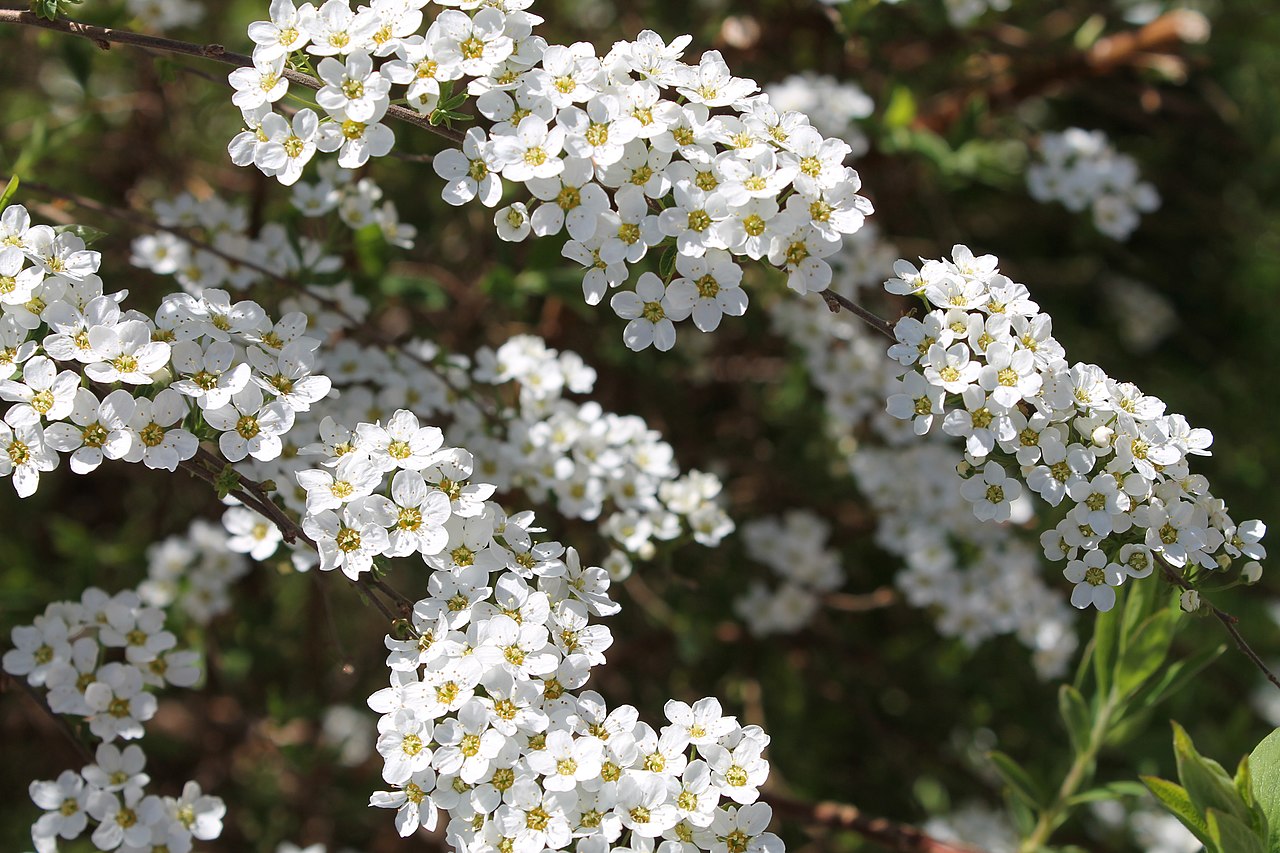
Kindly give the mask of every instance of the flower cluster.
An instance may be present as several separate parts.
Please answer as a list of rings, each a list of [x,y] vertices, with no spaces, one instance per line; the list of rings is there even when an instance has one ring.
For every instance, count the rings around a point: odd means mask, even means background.
[[[1242,558],[1245,579],[1260,577],[1265,527],[1260,521],[1234,522],[1203,476],[1190,472],[1189,457],[1208,454],[1212,438],[1208,430],[1192,428],[1181,415],[1166,413],[1165,403],[1130,384],[1110,379],[1097,365],[1067,363],[1063,347],[1053,338],[1051,319],[1032,301],[1026,287],[998,273],[994,256],[975,257],[965,246],[954,247],[951,260],[926,261],[920,269],[900,260],[885,287],[891,294],[919,296],[930,310],[921,318],[905,317],[894,327],[898,343],[888,351],[904,373],[888,401],[887,413],[910,424],[918,436],[938,428],[965,441],[963,494],[979,520],[1009,521],[1025,488],[1066,513],[1040,540],[1047,558],[1067,561],[1065,577],[1075,585],[1071,598],[1074,606],[1111,609],[1116,590],[1126,579],[1150,576],[1158,562],[1181,569],[1225,570]]]
[[[584,297],[592,306],[629,278],[629,269],[656,247],[670,242],[677,252],[674,270],[640,275],[635,290],[616,293],[610,307],[628,323],[623,338],[632,349],[673,347],[676,322],[690,318],[702,332],[747,309],[738,259],[766,260],[787,272],[789,286],[801,293],[825,289],[832,273],[826,261],[871,210],[856,172],[843,164],[853,149],[843,140],[826,138],[799,112],[779,112],[751,80],[733,77],[718,51],[705,52],[696,66],[679,61],[690,36],[669,43],[647,30],[635,42],[619,42],[602,58],[587,44],[549,45],[532,31],[540,19],[525,10],[487,6],[439,11],[423,32],[425,1],[383,2],[353,12],[347,0],[327,0],[321,8],[273,0],[270,20],[252,24],[255,66],[234,71],[230,78],[247,127],[231,144],[232,159],[292,184],[317,151],[338,152],[337,165],[350,170],[391,151],[395,136],[382,121],[397,94],[427,116],[456,111],[455,81],[461,81],[490,126],[469,128],[462,147],[436,154],[432,166],[445,181],[444,200],[457,206],[476,199],[493,208],[503,199],[503,180],[525,184],[534,200],[505,205],[494,218],[500,238],[513,241],[568,232],[564,255],[585,266]],[[290,60],[319,62],[317,104],[326,115],[304,108],[290,121],[271,111],[290,86],[282,71]]]
[[[205,8],[193,0],[127,0],[126,7],[129,13],[137,18],[144,29],[161,32],[195,25],[204,18]]]
[[[869,150],[870,143],[858,122],[871,116],[874,110],[874,101],[857,83],[807,71],[791,75],[778,82],[766,85],[764,91],[773,107],[783,113],[794,112],[809,116],[815,128],[827,136],[841,138],[850,145],[852,157],[860,157]]]
[[[1140,179],[1137,163],[1133,158],[1116,152],[1102,131],[1071,128],[1061,133],[1049,133],[1041,135],[1039,149],[1042,160],[1030,166],[1027,172],[1028,189],[1032,197],[1041,202],[1059,202],[1075,213],[1090,208],[1095,228],[1115,240],[1126,240],[1138,225],[1141,213],[1151,213],[1160,206],[1160,197],[1154,186]]]
[[[938,631],[973,646],[998,635],[1013,634],[1032,651],[1032,661],[1042,678],[1058,677],[1069,662],[1078,642],[1073,626],[1074,613],[1058,591],[1044,584],[1037,548],[1010,525],[989,525],[978,521],[961,493],[949,436],[935,430],[922,445],[902,423],[883,413],[884,400],[898,381],[897,363],[885,358],[883,343],[862,324],[830,312],[825,306],[781,299],[770,308],[776,330],[802,352],[810,381],[821,391],[832,441],[876,518],[876,545],[904,562],[894,581],[909,604],[932,612]],[[897,250],[867,228],[854,237],[856,251],[837,267],[836,291],[856,301],[891,274]],[[1025,499],[1017,504],[1016,517],[1021,522],[1031,518],[1031,503]]]
[[[416,227],[401,220],[394,201],[383,199],[384,191],[370,176],[356,180],[353,172],[339,168],[333,161],[325,161],[319,164],[317,181],[311,183],[301,182],[294,185],[291,199],[294,207],[308,217],[320,217],[336,210],[341,221],[354,231],[375,225],[388,243],[403,249],[412,249],[418,232]]]
[[[616,612],[607,571],[583,565],[576,551],[553,541],[537,541],[532,512],[509,515],[488,499],[495,487],[472,481],[469,454],[442,446],[439,429],[420,426],[408,411],[399,411],[385,424],[360,423],[317,470],[298,475],[311,500],[302,525],[320,549],[322,569],[339,568],[357,578],[378,558],[414,555],[431,570],[426,596],[413,606],[410,632],[386,637],[390,685],[369,697],[369,706],[381,715],[377,748],[384,759],[383,778],[393,789],[372,795],[370,805],[394,810],[401,835],[436,827],[443,811],[449,818],[445,831],[456,850],[505,849],[525,853],[568,848],[598,851],[668,842],[684,849],[781,852],[781,841],[766,831],[772,810],[756,800],[769,767],[762,755],[770,740],[757,726],[741,726],[712,698],[689,705],[673,700],[665,706],[669,723],[659,731],[640,721],[630,705],[610,710],[599,693],[579,692],[612,643],[610,631],[590,619]]]
[[[243,555],[258,547],[253,534],[260,524],[264,538],[280,538],[276,527],[243,507],[229,509],[222,526],[202,519],[195,519],[184,534],[174,535],[153,544],[147,550],[148,578],[139,585],[138,594],[146,605],[164,608],[175,606],[198,624],[204,625],[231,609],[230,586],[248,573],[250,565]],[[245,513],[253,517],[247,531],[229,534],[225,528],[242,526]],[[264,559],[259,550],[254,559]]]
[[[783,582],[775,591],[759,581],[751,585],[747,593],[735,601],[734,610],[754,634],[762,636],[774,633],[793,633],[805,627],[819,607],[821,595],[838,589],[845,579],[838,554],[826,546],[831,526],[808,510],[793,510],[778,518],[755,519],[743,525],[742,536],[749,557],[768,566]]]
[[[27,497],[37,490],[40,474],[54,469],[64,453],[74,473],[90,473],[105,460],[122,460],[171,471],[196,455],[200,439],[215,440],[227,461],[276,459],[296,415],[329,394],[330,380],[315,373],[317,340],[305,336],[307,317],[295,312],[274,323],[256,302],[233,300],[227,291],[205,288],[198,297],[183,293],[168,295],[153,317],[120,307],[125,292],[106,293],[96,272],[100,259],[73,230],[58,232],[46,225],[32,225],[24,207],[7,207],[0,217],[0,399],[10,402],[0,426],[0,477],[11,477],[18,496]]]
[[[486,441],[482,435],[464,441],[490,463],[484,475],[500,489],[518,486],[535,501],[554,494],[556,509],[565,516],[590,520],[602,518],[601,531],[621,548],[606,562],[616,580],[629,573],[628,553],[649,560],[655,551],[655,540],[672,540],[687,530],[698,543],[714,548],[735,526],[716,501],[723,485],[716,476],[697,471],[681,474],[670,445],[640,418],[606,412],[596,403],[579,404],[563,398],[566,390],[585,395],[593,389],[596,373],[574,353],[551,350],[540,338],[527,335],[514,337],[495,350],[478,351],[473,375],[477,382],[499,385],[514,381],[519,387],[519,406],[501,418],[508,425],[506,442]]]
[[[3,670],[43,692],[51,711],[85,720],[90,733],[100,741],[94,762],[78,772],[66,770],[56,780],[31,782],[30,797],[45,812],[32,826],[32,839],[38,853],[57,850],[59,838],[69,840],[82,836],[92,820],[97,824],[90,837],[97,850],[140,853],[162,847],[171,851],[190,851],[193,839],[208,840],[220,836],[225,808],[220,798],[205,796],[196,782],[187,782],[179,798],[146,793],[145,755],[137,743],[121,747],[116,740],[136,740],[144,736],[144,723],[156,715],[157,701],[153,691],[168,685],[191,688],[199,679],[198,654],[178,649],[175,635],[164,629],[165,611],[145,605],[132,589],[113,595],[91,587],[76,601],[54,602],[31,624],[12,629],[13,648],[3,655]]]
[[[259,480],[292,483],[297,472],[311,465],[302,448],[321,447],[332,436],[330,424],[376,420],[401,407],[418,417],[446,423],[449,441],[475,450],[485,479],[504,491],[519,487],[535,502],[553,498],[561,515],[600,522],[602,532],[617,548],[604,562],[617,580],[631,571],[631,558],[650,559],[658,542],[675,539],[687,531],[700,544],[714,547],[734,526],[717,501],[722,486],[716,477],[696,471],[681,473],[669,444],[639,418],[606,412],[598,404],[572,402],[565,395],[590,393],[597,375],[577,354],[549,349],[541,339],[526,335],[513,338],[496,349],[481,348],[473,358],[446,354],[421,341],[394,350],[345,340],[324,351],[336,394],[298,414],[282,452],[276,459],[247,459],[242,470]],[[210,240],[234,240],[264,264],[271,263],[273,238],[266,228],[257,239],[243,231],[243,211],[214,197],[199,205],[187,195],[156,205],[158,219],[200,229]],[[222,260],[193,246],[190,237],[161,233],[136,239],[133,262],[154,271],[169,272],[198,294],[200,280],[221,281]],[[242,551],[262,560],[270,556],[281,537],[273,524],[242,507],[228,513],[228,527]],[[317,314],[321,327],[350,330],[361,308],[325,312],[345,291],[338,285],[314,286],[303,291],[299,284],[294,291],[306,294],[291,305]],[[274,266],[297,282],[331,275],[338,259],[312,252],[304,244],[307,266]],[[517,405],[492,410],[501,396],[494,386],[516,386]],[[284,491],[286,506],[300,513],[305,507],[306,491]],[[306,549],[293,552],[299,568],[308,566]],[[185,259],[181,265],[158,263],[177,255]]]

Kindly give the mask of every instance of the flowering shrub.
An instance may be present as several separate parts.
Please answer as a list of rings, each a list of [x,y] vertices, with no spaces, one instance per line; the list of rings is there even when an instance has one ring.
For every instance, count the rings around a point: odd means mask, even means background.
[[[1245,380],[1175,382],[1173,363],[1208,364],[1222,316],[1236,329],[1268,328],[1230,301],[1269,278],[1241,274],[1220,292],[1221,315],[1162,285],[1162,268],[1201,274],[1234,221],[1198,221],[1188,242],[1174,214],[1188,206],[1171,149],[1095,112],[1107,130],[1049,132],[1081,121],[1065,104],[1099,77],[1124,104],[1111,114],[1176,116],[1208,25],[1204,15],[1114,8],[1102,0],[1045,15],[996,3],[812,4],[785,14],[764,1],[731,10],[715,32],[664,19],[607,21],[612,10],[548,1],[429,4],[426,0],[252,2],[213,15],[195,0],[93,9],[65,0],[0,11],[0,30],[23,50],[0,52],[0,68],[14,77],[12,128],[0,135],[5,168],[15,174],[0,198],[0,479],[6,480],[3,589],[14,594],[2,684],[20,709],[3,735],[31,803],[0,824],[5,845],[38,850],[394,849],[418,842],[466,853],[781,853],[838,832],[899,851],[1126,849],[1189,838],[1214,851],[1264,850],[1280,817],[1266,784],[1280,756],[1265,739],[1233,778],[1174,728],[1178,783],[1140,774],[1170,763],[1148,735],[1154,717],[1234,721],[1214,753],[1247,751],[1262,735],[1235,696],[1238,679],[1279,681],[1267,665],[1263,522],[1234,520],[1220,494],[1252,510],[1268,451],[1186,389],[1235,400],[1218,411],[1250,424],[1267,423]],[[70,50],[10,69],[12,57],[30,50],[20,26]],[[1024,197],[1093,210],[1093,227],[1072,226]],[[1223,207],[1249,209],[1250,195],[1221,177]],[[608,298],[614,331],[601,337],[596,307]],[[1181,692],[1196,678],[1223,679],[1223,690]],[[206,44],[147,34],[186,27]],[[1097,304],[1119,315],[1104,328],[1093,321]]]

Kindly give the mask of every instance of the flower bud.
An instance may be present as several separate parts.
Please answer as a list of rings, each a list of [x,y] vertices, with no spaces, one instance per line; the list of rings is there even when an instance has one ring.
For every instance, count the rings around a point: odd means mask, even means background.
[[[1187,590],[1182,593],[1180,600],[1180,605],[1182,610],[1189,613],[1197,611],[1200,607],[1201,602],[1199,593],[1195,590]]]
[[[1257,561],[1250,561],[1244,565],[1241,572],[1243,580],[1250,585],[1258,582],[1262,575],[1262,565]]]

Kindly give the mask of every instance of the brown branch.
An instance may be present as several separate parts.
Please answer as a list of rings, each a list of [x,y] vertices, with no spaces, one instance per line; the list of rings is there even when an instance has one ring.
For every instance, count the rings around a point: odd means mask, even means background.
[[[315,548],[315,544],[298,523],[270,498],[263,484],[240,475],[239,480],[241,488],[230,490],[229,494],[276,525],[287,543],[292,543],[300,540]],[[381,614],[393,627],[399,624],[412,636],[418,636],[412,627],[404,622],[407,616],[397,616],[376,593],[380,590],[396,601],[401,610],[405,610],[407,598],[370,574],[356,579],[347,578],[355,587],[359,588]],[[181,468],[216,488],[218,474],[228,463],[203,448],[198,448],[195,458],[178,463]],[[406,607],[412,612],[412,601]]]
[[[796,820],[806,824],[854,832],[888,849],[902,853],[982,853],[977,848],[934,838],[913,827],[881,818],[870,817],[853,805],[827,801],[811,803],[766,794],[764,798],[779,816]]]
[[[86,39],[92,42],[101,50],[110,50],[112,44],[129,45],[152,51],[191,56],[239,67],[254,67],[252,56],[227,51],[221,44],[198,44],[89,24],[63,18],[51,21],[39,17],[31,12],[0,8],[0,24],[12,24],[46,29]],[[401,106],[393,105],[387,108],[386,116],[419,127],[455,143],[461,143],[464,134],[454,129],[432,124],[427,116]],[[289,81],[314,90],[321,88],[324,84],[313,76],[286,68],[283,74]]]
[[[832,290],[828,289],[820,292],[831,313],[838,313],[842,309],[853,314],[875,330],[892,340],[897,341],[893,324]]]
[[[847,612],[864,612],[892,606],[901,601],[895,588],[885,586],[868,593],[860,594],[841,593],[837,592],[825,595],[822,599],[823,604],[832,609]]]
[[[1201,595],[1201,606],[1207,606],[1210,611],[1226,629],[1238,648],[1266,677],[1275,686],[1280,689],[1280,680],[1267,666],[1261,658],[1251,647],[1237,628],[1239,618],[1219,608]],[[1166,578],[1184,590],[1199,591],[1158,553],[1155,555]]]
[[[939,132],[945,131],[962,115],[973,96],[984,96],[992,102],[1009,107],[1076,81],[1109,75],[1126,66],[1140,66],[1149,60],[1152,54],[1171,53],[1188,44],[1203,42],[1208,37],[1209,23],[1203,14],[1190,10],[1172,10],[1140,28],[1117,33],[1100,39],[1086,50],[1076,51],[1031,68],[1017,68],[1005,57],[989,65],[1000,70],[976,85],[943,94],[922,109],[915,122],[916,126]]]

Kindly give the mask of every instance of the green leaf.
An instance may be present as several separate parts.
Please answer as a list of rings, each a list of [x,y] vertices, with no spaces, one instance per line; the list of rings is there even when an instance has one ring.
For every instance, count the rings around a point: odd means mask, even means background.
[[[1063,684],[1059,691],[1059,710],[1068,732],[1074,750],[1078,754],[1086,749],[1091,739],[1093,724],[1093,715],[1081,692],[1069,684]]]
[[[87,247],[106,236],[107,232],[98,229],[91,226],[76,224],[56,226],[54,230],[57,234],[70,233],[74,234],[82,239]]]
[[[1136,692],[1165,662],[1180,615],[1172,610],[1163,610],[1150,617],[1138,628],[1135,634],[1124,638],[1127,642],[1119,655],[1115,672],[1115,684],[1117,695],[1127,697]]]
[[[1210,808],[1206,813],[1206,820],[1210,836],[1223,853],[1268,853],[1262,841],[1247,824],[1237,818]]]
[[[1094,633],[1093,663],[1098,696],[1103,697],[1109,693],[1112,681],[1112,671],[1115,664],[1119,639],[1120,616],[1118,612],[1119,608],[1114,608],[1110,611],[1099,613],[1095,616]]]
[[[1162,805],[1195,835],[1197,839],[1207,846],[1212,844],[1207,823],[1193,804],[1185,789],[1173,782],[1152,776],[1141,776],[1141,780]]]
[[[1128,586],[1124,605],[1120,639],[1121,651],[1125,648],[1126,642],[1136,636],[1139,626],[1163,606],[1168,605],[1171,594],[1163,584],[1155,583],[1136,583]]]
[[[1128,781],[1116,781],[1080,793],[1070,798],[1067,803],[1072,806],[1097,801],[1144,797],[1148,794],[1148,788],[1140,783]]]
[[[1249,821],[1249,811],[1235,789],[1233,781],[1217,761],[1199,755],[1189,735],[1177,722],[1173,722],[1174,734],[1174,749],[1180,779],[1195,807],[1203,813],[1211,808],[1230,815],[1242,821]]]
[[[1233,781],[1236,790],[1250,812],[1250,825],[1261,837],[1265,838],[1267,834],[1268,821],[1265,814],[1255,798],[1252,786],[1252,776],[1249,757],[1245,756],[1240,761]]]
[[[1227,644],[1223,643],[1215,647],[1200,651],[1188,658],[1171,663],[1160,673],[1159,677],[1150,681],[1135,695],[1129,706],[1138,710],[1148,709],[1166,698],[1172,697],[1186,686],[1202,671],[1227,650]]]
[[[997,751],[991,751],[987,756],[1012,793],[1027,805],[1037,810],[1042,808],[1046,798],[1038,786],[1026,771],[1022,768],[1007,754]]]
[[[898,84],[891,92],[885,111],[883,120],[886,127],[890,129],[904,128],[910,125],[916,116],[917,110],[916,101],[910,89]]]
[[[1268,827],[1268,850],[1273,851],[1280,850],[1280,729],[1276,729],[1259,743],[1248,757],[1251,786],[1253,799],[1265,817]]]
[[[219,498],[224,499],[232,492],[238,490],[241,484],[239,473],[229,464],[224,466],[217,476],[214,484]]]
[[[37,16],[51,21],[56,20],[59,9],[59,0],[32,0],[31,9]]]
[[[20,184],[19,176],[15,174],[10,179],[2,194],[0,192],[0,209],[4,208],[16,193]]]

